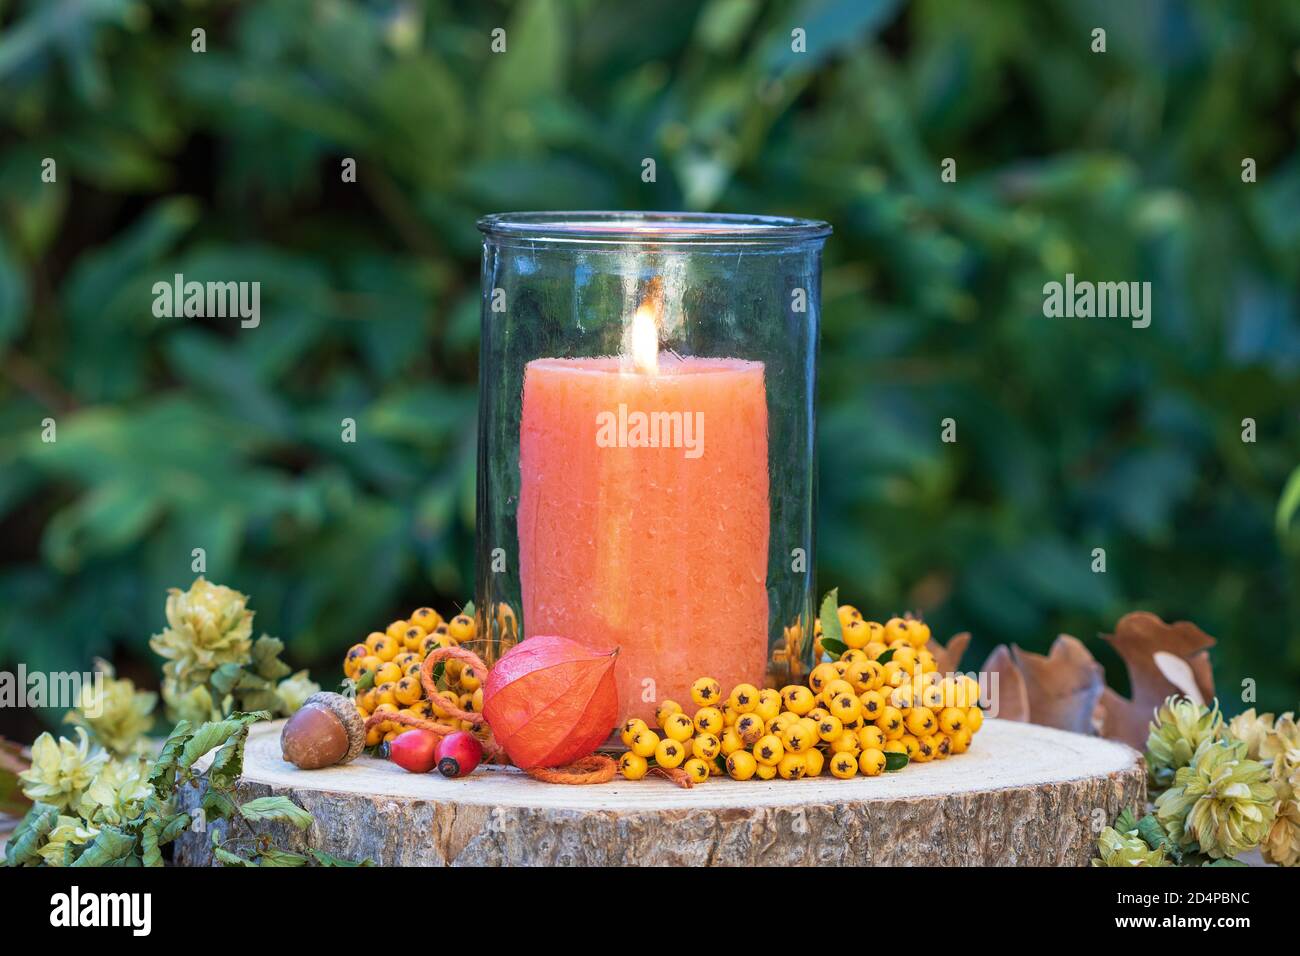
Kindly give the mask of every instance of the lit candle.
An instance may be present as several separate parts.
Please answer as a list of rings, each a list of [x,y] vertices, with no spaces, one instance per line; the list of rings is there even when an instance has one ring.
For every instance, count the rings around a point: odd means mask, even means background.
[[[659,699],[688,702],[691,681],[702,676],[715,677],[726,690],[742,681],[762,686],[768,650],[767,575],[769,534],[768,423],[763,363],[732,359],[659,355],[654,304],[646,303],[630,322],[625,356],[581,359],[540,358],[527,364],[523,389],[520,443],[520,495],[517,518],[525,634],[556,634],[599,648],[621,647],[617,668],[623,712],[650,718]]]

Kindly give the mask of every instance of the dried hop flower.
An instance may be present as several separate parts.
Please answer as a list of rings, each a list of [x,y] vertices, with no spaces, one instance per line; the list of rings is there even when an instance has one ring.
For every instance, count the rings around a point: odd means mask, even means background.
[[[1271,781],[1277,797],[1275,820],[1262,846],[1263,858],[1271,864],[1290,867],[1300,865],[1300,730],[1292,713],[1286,713],[1277,720],[1259,746],[1259,752],[1271,766]]]
[[[286,716],[290,716],[298,711],[308,698],[321,691],[321,686],[311,680],[307,670],[301,670],[283,680],[278,684],[276,689],[282,703],[282,713]]]
[[[76,727],[79,743],[61,737],[58,741],[48,732],[42,733],[33,744],[31,767],[19,774],[23,793],[30,800],[63,810],[71,807],[74,811],[83,794],[109,759],[108,753],[100,748],[92,748],[85,728]]]
[[[1112,827],[1106,827],[1098,838],[1098,851],[1101,857],[1092,859],[1092,867],[1164,867],[1173,865],[1162,846],[1153,849],[1134,831],[1122,833]]]
[[[176,683],[176,694],[187,694],[194,686],[204,683],[217,668],[228,663],[245,664],[250,658],[253,612],[247,609],[247,596],[226,586],[214,585],[199,576],[188,590],[170,589],[166,605],[167,629],[151,638],[150,645],[155,652],[167,659],[163,672]]]
[[[1232,738],[1247,743],[1247,756],[1251,759],[1261,759],[1261,747],[1264,742],[1273,732],[1274,716],[1270,713],[1256,716],[1255,708],[1251,708],[1231,719],[1227,726],[1227,734]]]
[[[140,758],[130,758],[123,760],[110,760],[89,785],[74,808],[83,819],[94,824],[119,825],[138,816],[145,801],[154,793],[152,785],[148,782],[148,764]]]
[[[75,710],[68,714],[66,720],[89,729],[97,741],[115,754],[124,755],[136,749],[152,725],[157,693],[137,690],[130,679],[115,680],[113,668],[106,662],[98,661],[95,682],[83,686]]]
[[[1187,698],[1174,695],[1168,698],[1155,714],[1155,720],[1150,724],[1145,758],[1148,765],[1149,783],[1152,790],[1159,791],[1173,784],[1176,772],[1189,764],[1193,756],[1205,741],[1218,739],[1223,733],[1223,724],[1216,700],[1213,710]]]
[[[1188,765],[1177,770],[1173,786],[1156,799],[1156,817],[1175,844],[1185,848],[1199,847],[1200,852],[1214,858],[1233,857],[1259,845],[1267,835],[1275,818],[1275,790],[1268,782],[1269,768],[1247,757],[1247,745],[1243,742],[1205,740]]]
[[[74,847],[81,846],[95,839],[99,833],[99,828],[87,823],[79,817],[60,815],[54,827],[37,852],[48,866],[57,867],[63,866],[71,860],[71,852]]]

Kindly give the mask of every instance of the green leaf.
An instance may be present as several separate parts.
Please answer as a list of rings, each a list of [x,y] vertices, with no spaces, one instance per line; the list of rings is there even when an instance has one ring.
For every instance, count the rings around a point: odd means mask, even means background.
[[[306,866],[311,860],[306,856],[272,847],[257,850],[257,857],[261,866],[272,867],[299,867]]]
[[[830,655],[833,660],[837,660],[848,648],[846,644],[839,640],[833,639],[829,639],[823,636],[820,640],[823,650]]]
[[[473,601],[469,601],[464,606],[461,611],[462,614],[473,619],[476,613],[476,608]]]
[[[242,765],[246,740],[246,735],[237,735],[226,742],[217,752],[208,770],[207,775],[210,787],[217,790],[228,790],[232,788],[242,772]]]
[[[72,865],[76,867],[101,867],[115,865],[134,852],[136,841],[134,836],[115,827],[103,827],[96,838],[81,854]]]
[[[146,820],[140,830],[141,848],[141,859],[143,864],[148,867],[159,867],[163,865],[160,847],[160,833],[156,820]]]
[[[371,867],[375,864],[369,858],[359,861],[354,861],[335,856],[317,849],[308,849],[311,855],[320,866],[331,867]]]
[[[169,844],[190,826],[193,818],[187,813],[177,813],[167,818],[162,824],[159,830],[158,842],[160,846]]]
[[[190,730],[191,724],[183,719],[174,728],[164,744],[156,760],[149,781],[161,798],[168,798],[175,788],[178,769],[178,761],[181,753],[191,737]]]
[[[842,648],[838,653],[843,653],[843,649],[848,649],[843,641],[842,630],[838,614],[838,587],[826,594],[822,603],[819,616],[822,630],[821,641],[823,647],[827,648],[827,641]]]
[[[1154,814],[1148,814],[1137,821],[1136,827],[1138,834],[1149,847],[1153,850],[1163,847],[1176,862],[1182,863],[1182,850],[1171,841]]]
[[[280,659],[285,646],[281,640],[264,634],[255,641],[252,650],[253,668],[260,677],[270,682],[288,676],[292,669]]]
[[[887,664],[893,659],[895,652],[895,648],[888,648],[876,658],[876,662],[881,665]]]
[[[255,867],[257,864],[246,858],[228,850],[221,846],[213,846],[213,857],[224,866],[239,867]]]
[[[248,727],[252,723],[270,719],[271,715],[266,710],[252,713],[235,713],[225,720],[203,724],[185,744],[179,759],[179,766],[184,769],[188,769],[200,758],[234,737],[246,735]]]
[[[1288,535],[1292,520],[1300,506],[1300,465],[1291,474],[1286,483],[1277,505],[1276,516],[1276,526],[1278,535],[1283,538]]]
[[[313,815],[295,804],[286,796],[269,796],[251,800],[239,806],[239,814],[249,822],[264,821],[285,822],[303,830],[308,829],[314,821]]]
[[[1205,864],[1203,866],[1214,867],[1246,867],[1250,865],[1240,860],[1230,858],[1221,858]]]
[[[1129,833],[1137,829],[1138,823],[1138,819],[1133,808],[1130,807],[1123,810],[1117,817],[1114,824],[1114,829],[1120,833],[1125,834]]]
[[[39,804],[33,807],[17,830],[10,836],[5,849],[5,861],[8,866],[22,866],[31,863],[38,863],[42,860],[38,851],[45,842],[48,835],[56,825],[59,816],[57,808],[47,808]]]
[[[209,681],[218,698],[223,698],[234,690],[244,672],[242,665],[231,662],[220,666],[211,674]]]
[[[908,754],[892,751],[887,751],[884,753],[885,759],[885,772],[895,772],[900,771],[906,767],[910,761]]]

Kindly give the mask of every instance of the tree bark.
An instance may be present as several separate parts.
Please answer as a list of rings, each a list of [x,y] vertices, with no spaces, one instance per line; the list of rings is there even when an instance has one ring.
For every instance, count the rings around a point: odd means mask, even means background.
[[[277,825],[267,828],[285,849],[318,849],[337,856],[397,865],[1087,865],[1098,832],[1126,806],[1140,807],[1145,797],[1145,772],[1140,755],[1125,745],[1030,724],[988,719],[967,753],[872,778],[737,782],[718,777],[687,791],[653,778],[581,787],[541,784],[510,768],[483,768],[460,780],[408,774],[388,762],[364,757],[346,766],[302,772],[280,759],[278,722],[252,728],[237,799],[285,794],[314,815],[315,823],[305,832]],[[177,843],[178,863],[210,865],[209,833],[187,832]],[[202,792],[188,789],[180,798],[195,806]]]

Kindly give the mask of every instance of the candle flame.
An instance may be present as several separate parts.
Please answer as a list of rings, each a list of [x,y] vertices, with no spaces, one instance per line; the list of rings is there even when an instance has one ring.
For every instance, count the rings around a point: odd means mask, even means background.
[[[632,321],[630,347],[633,363],[637,371],[646,374],[655,374],[658,369],[658,329],[656,319],[656,310],[651,301],[645,301],[637,310]]]

